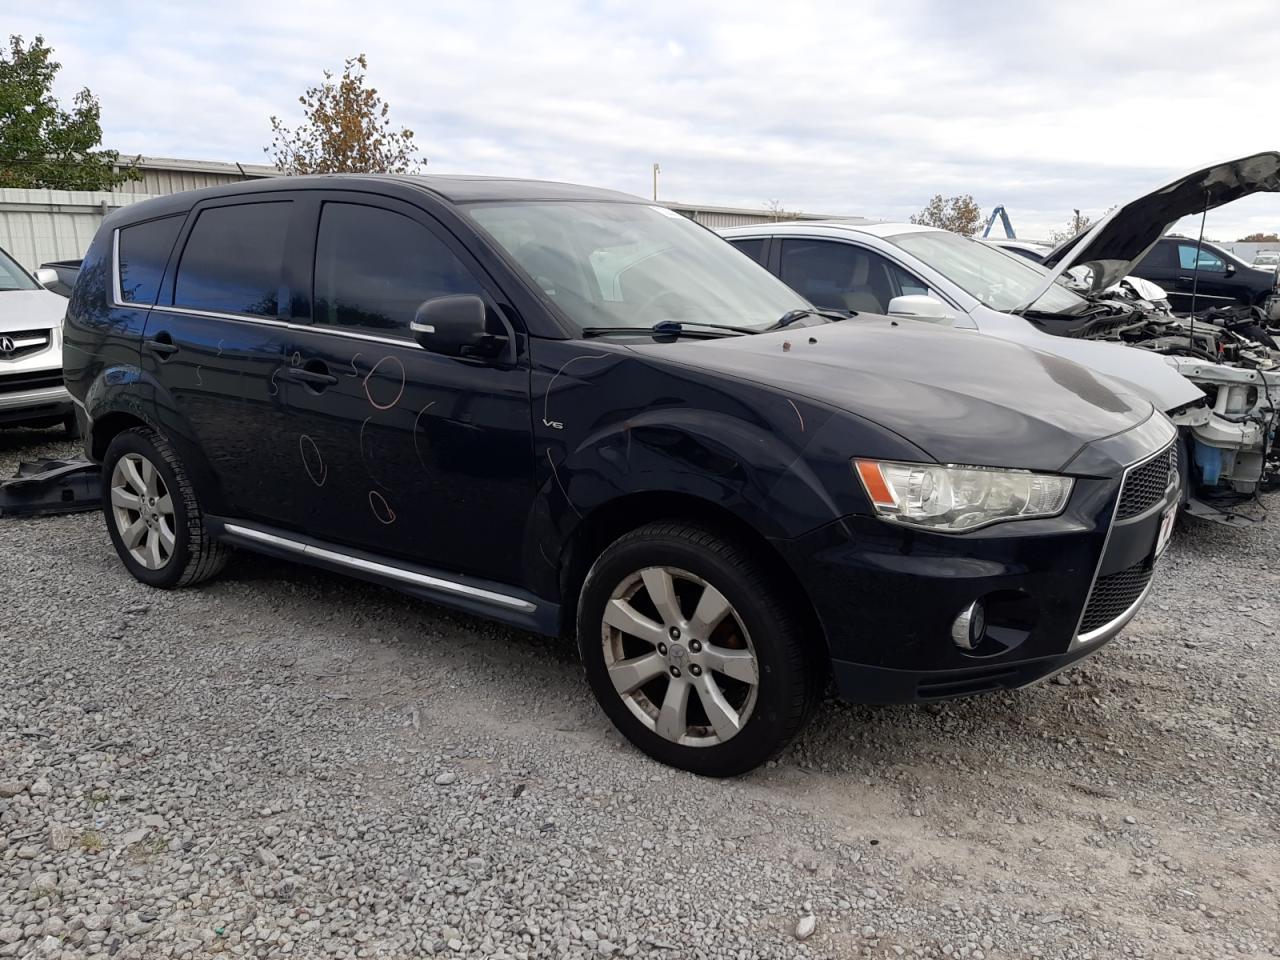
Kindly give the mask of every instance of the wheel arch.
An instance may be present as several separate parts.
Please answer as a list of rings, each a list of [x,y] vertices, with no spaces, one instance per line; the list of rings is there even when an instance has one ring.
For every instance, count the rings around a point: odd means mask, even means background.
[[[624,495],[601,504],[585,516],[565,543],[560,560],[561,632],[568,637],[574,634],[581,589],[592,564],[608,546],[630,531],[659,520],[678,520],[707,529],[748,548],[792,598],[813,647],[812,653],[822,658],[822,669],[826,671],[829,652],[826,635],[811,599],[795,572],[772,542],[747,521],[722,505],[691,494],[665,491],[643,491]]]

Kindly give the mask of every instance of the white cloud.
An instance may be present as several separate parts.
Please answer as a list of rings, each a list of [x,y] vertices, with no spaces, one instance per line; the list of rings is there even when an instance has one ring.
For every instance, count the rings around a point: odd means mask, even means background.
[[[357,52],[369,55],[371,81],[392,105],[394,120],[413,128],[435,172],[501,173],[575,180],[647,195],[653,161],[662,163],[662,195],[694,202],[755,206],[777,197],[787,208],[903,218],[936,193],[972,192],[985,210],[1004,202],[1022,236],[1042,236],[1065,222],[1074,206],[1092,215],[1205,162],[1280,146],[1273,119],[1280,93],[1273,66],[1278,37],[1271,3],[1221,2],[1211,8],[1077,0],[1071,4],[796,2],[549,0],[536,4],[384,2],[177,2],[162,6],[127,0],[107,6],[58,2],[16,7],[3,15],[9,32],[44,33],[63,63],[62,96],[88,84],[101,99],[106,141],[124,152],[261,162],[273,112],[294,120],[301,90]],[[1280,227],[1280,197],[1249,200],[1210,214],[1208,234],[1224,238]]]

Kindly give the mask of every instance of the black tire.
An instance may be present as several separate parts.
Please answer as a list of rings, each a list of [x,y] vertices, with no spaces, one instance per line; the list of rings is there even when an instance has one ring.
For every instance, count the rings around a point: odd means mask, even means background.
[[[660,762],[701,775],[716,777],[736,776],[751,770],[781,751],[802,727],[821,692],[823,671],[811,645],[805,642],[803,620],[796,612],[797,599],[784,590],[751,550],[715,532],[681,521],[654,522],[624,535],[604,550],[588,572],[580,595],[577,622],[578,643],[590,685],[606,714],[633,745]],[[614,687],[605,659],[604,613],[615,589],[647,568],[660,566],[686,571],[721,592],[748,635],[756,656],[758,680],[753,708],[736,734],[712,745],[689,746],[664,737],[640,719]],[[649,683],[670,683],[665,673]],[[691,601],[680,600],[686,614]]]
[[[118,433],[109,444],[102,466],[102,504],[108,532],[122,562],[136,579],[151,586],[166,589],[189,586],[213,577],[223,569],[229,555],[229,549],[212,538],[204,526],[202,513],[197,495],[176,453],[163,435],[147,427],[138,427]],[[114,516],[112,502],[112,478],[117,462],[127,454],[135,454],[147,459],[158,472],[173,501],[174,547],[166,562],[157,569],[150,569],[138,562],[126,547]]]
[[[66,415],[62,422],[63,427],[66,438],[70,440],[80,439],[82,434],[76,414],[73,412]]]

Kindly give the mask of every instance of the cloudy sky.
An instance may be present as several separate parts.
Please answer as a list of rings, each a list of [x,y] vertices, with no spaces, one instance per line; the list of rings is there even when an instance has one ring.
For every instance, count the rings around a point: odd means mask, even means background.
[[[66,98],[87,84],[101,100],[105,144],[126,153],[264,163],[271,114],[298,119],[297,95],[348,56],[367,53],[370,79],[392,106],[392,118],[415,131],[432,171],[519,175],[578,181],[648,195],[653,162],[658,161],[662,199],[757,208],[774,198],[791,210],[905,219],[936,193],[972,193],[984,211],[1003,202],[1022,237],[1040,237],[1064,223],[1075,206],[1092,215],[1207,162],[1280,146],[1280,20],[1273,0],[1206,4],[1109,2],[820,2],[548,0],[520,3],[430,0],[256,0],[151,3],[0,0],[5,33],[43,34],[64,66],[57,91]],[[1252,230],[1280,230],[1280,198],[1268,194],[1211,213],[1207,235],[1230,241]]]

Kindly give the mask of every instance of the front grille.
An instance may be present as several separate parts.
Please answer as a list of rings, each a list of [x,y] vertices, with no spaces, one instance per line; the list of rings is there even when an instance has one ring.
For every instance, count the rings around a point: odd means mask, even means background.
[[[0,374],[0,394],[23,392],[64,386],[63,374],[60,369],[9,374]]]
[[[1176,441],[1161,453],[1129,472],[1124,482],[1116,514],[1116,520],[1123,520],[1145,512],[1164,498],[1171,482],[1175,482],[1178,475],[1178,457]]]
[[[1086,634],[1105,626],[1118,618],[1141,596],[1152,576],[1153,570],[1149,562],[1145,560],[1126,569],[1098,578],[1092,590],[1079,629],[1079,634]]]
[[[46,329],[8,332],[0,332],[0,363],[17,360],[29,355],[42,351],[48,347],[50,340],[50,331]]]

